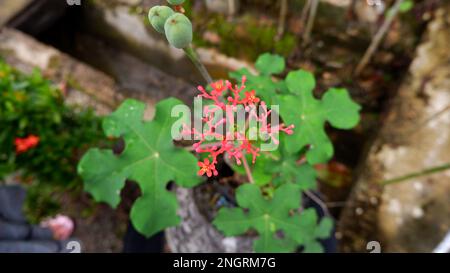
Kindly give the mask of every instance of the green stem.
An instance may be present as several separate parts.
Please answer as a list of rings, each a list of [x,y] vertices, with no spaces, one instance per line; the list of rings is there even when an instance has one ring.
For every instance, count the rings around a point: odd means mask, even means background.
[[[189,46],[183,49],[185,53],[190,59],[199,71],[200,72],[202,76],[208,84],[212,83],[213,81],[205,66],[203,64],[199,59],[196,53],[192,47],[193,46]]]
[[[435,173],[450,169],[450,163],[445,164],[427,169],[425,169],[419,172],[409,174],[395,178],[387,180],[380,182],[381,185],[387,185],[396,183],[404,181],[410,179],[418,177],[424,176]]]

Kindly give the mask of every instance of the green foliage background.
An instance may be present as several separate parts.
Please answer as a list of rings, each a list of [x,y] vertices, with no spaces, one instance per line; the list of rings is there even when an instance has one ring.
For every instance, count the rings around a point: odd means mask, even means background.
[[[76,172],[76,167],[79,157],[89,147],[100,142],[101,138],[100,119],[90,110],[83,110],[65,105],[62,92],[47,80],[36,70],[30,75],[25,75],[15,70],[0,59],[0,180],[15,171],[22,171],[22,181],[29,186],[29,200],[27,208],[32,221],[36,221],[47,214],[53,214],[58,208],[58,203],[52,198],[59,189],[73,190],[80,189],[82,184]],[[18,137],[22,138],[32,134],[39,136],[40,140],[38,146],[18,155],[15,151],[14,139]]]

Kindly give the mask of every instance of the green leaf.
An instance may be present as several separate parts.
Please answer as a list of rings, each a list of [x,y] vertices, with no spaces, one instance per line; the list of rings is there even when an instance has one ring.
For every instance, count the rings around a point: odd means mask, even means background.
[[[275,81],[271,78],[273,74],[278,74],[284,71],[285,67],[285,62],[282,56],[266,53],[261,55],[260,55],[256,62],[255,66],[259,73],[255,74],[251,73],[248,69],[244,68],[238,70],[230,73],[229,76],[237,81],[241,81],[243,75],[247,76],[247,82],[246,84],[247,90],[255,90],[258,97],[259,97],[269,105],[277,104],[277,93],[282,93],[283,91],[287,91],[284,81]]]
[[[83,178],[85,182],[84,185],[84,189],[90,193],[91,193],[95,200],[108,203],[110,206],[115,207],[120,203],[120,190],[123,188],[127,174],[123,173],[121,163],[116,159],[111,150],[101,150],[94,148],[88,151],[83,157],[78,166],[78,172]],[[102,163],[100,168],[98,167],[99,163]]]
[[[177,214],[177,202],[174,194],[166,190],[166,186],[169,181],[174,181],[181,186],[190,187],[197,185],[200,181],[196,174],[197,160],[193,155],[186,151],[173,145],[171,134],[171,127],[175,119],[169,115],[173,106],[183,104],[178,100],[171,98],[157,103],[155,118],[151,121],[143,121],[143,116],[146,104],[133,100],[127,100],[112,114],[104,120],[103,127],[106,135],[123,138],[125,142],[125,149],[120,155],[116,155],[110,150],[92,149],[85,154],[78,166],[78,171],[84,180],[86,190],[91,193],[96,201],[104,201],[116,208],[120,201],[120,191],[123,187],[126,179],[136,181],[141,188],[142,196],[137,199],[131,210],[131,220],[136,229],[146,236],[150,236],[167,227],[178,224],[180,220]]]
[[[272,171],[278,175],[274,180],[274,185],[279,185],[283,183],[294,183],[298,185],[301,190],[305,190],[316,189],[317,184],[316,179],[317,175],[314,167],[309,164],[305,163],[301,165],[297,165],[297,157],[293,156],[286,156],[282,161],[273,161],[273,167]]]
[[[324,126],[325,119],[320,102],[312,98],[311,99],[300,96],[286,95],[280,96],[280,114],[286,124],[295,124],[294,134],[285,139],[284,148],[291,153],[296,153],[309,144],[309,147],[306,153],[307,161],[311,164],[325,162],[331,158],[333,154],[333,147],[331,142],[325,133]]]
[[[303,252],[306,253],[323,253],[324,251],[323,247],[322,246],[319,242],[315,241],[314,241],[305,245]]]
[[[243,75],[247,76],[246,89],[249,90],[256,90],[256,96],[260,97],[264,101],[269,105],[276,103],[276,92],[280,89],[280,85],[273,81],[270,76],[258,75],[253,74],[245,68],[229,73],[230,77],[234,79],[239,82],[241,81]]]
[[[284,230],[287,226],[291,229],[295,229],[295,224],[291,220],[295,217],[290,215],[291,210],[299,208],[301,199],[300,190],[295,184],[286,184],[278,188],[274,194],[273,199],[269,200],[263,197],[258,186],[251,184],[245,184],[238,188],[236,195],[237,201],[241,208],[222,208],[219,212],[213,224],[227,236],[233,236],[242,234],[251,229],[257,230],[259,237],[255,242],[254,246],[255,252],[290,252],[294,250],[296,246],[295,242],[287,238],[278,238],[277,231]],[[246,212],[242,209],[249,210]]]
[[[333,222],[330,218],[325,217],[318,221],[318,216],[316,210],[312,208],[306,209],[300,213],[296,210],[300,207],[301,196],[299,187],[293,184],[285,184],[276,189],[272,199],[267,199],[263,197],[258,186],[251,184],[245,184],[237,189],[236,196],[238,204],[241,208],[222,208],[213,223],[215,226],[227,236],[234,236],[243,234],[252,229],[258,231],[259,237],[254,243],[254,248],[256,252],[290,252],[295,250],[297,246],[303,246],[305,252],[323,252],[323,248],[316,240],[328,238],[333,228]],[[279,232],[282,232],[283,236],[279,237]]]
[[[411,10],[414,6],[414,4],[413,0],[406,0],[400,4],[399,9],[399,13],[406,13]],[[391,8],[387,9],[386,13],[385,11],[385,16],[388,17],[392,17],[394,14],[394,10],[392,6]]]
[[[329,218],[323,218],[320,222],[315,231],[315,237],[321,239],[325,239],[329,237],[331,232],[333,228],[333,221]]]
[[[281,56],[268,53],[263,53],[265,54],[260,55],[257,60],[255,66],[258,71],[263,75],[267,75],[278,74],[284,71],[285,67],[285,62],[283,57]]]
[[[313,208],[308,208],[303,211],[298,217],[294,217],[288,220],[292,223],[285,230],[286,234],[293,240],[298,244],[304,246],[304,252],[323,252],[323,248],[316,240],[328,238],[331,234],[333,227],[333,221],[328,217],[324,217],[318,222],[318,216],[316,210]]]
[[[326,111],[325,115],[327,119],[333,127],[340,129],[351,129],[359,123],[360,117],[358,113],[361,108],[359,105],[352,101],[347,90],[342,88],[331,88],[323,95],[322,102],[323,106]]]
[[[333,146],[324,129],[325,122],[329,121],[331,125],[339,129],[348,129],[354,127],[359,121],[359,114],[360,106],[352,101],[346,89],[339,89],[333,88],[327,91],[321,100],[314,98],[313,89],[315,85],[312,74],[305,71],[302,70],[298,71],[290,72],[286,80],[288,89],[292,94],[279,96],[280,110],[280,114],[286,124],[295,124],[294,134],[285,139],[285,150],[290,153],[295,153],[307,147],[306,157],[309,164],[315,164],[325,162],[331,158],[333,154]]]
[[[312,92],[316,86],[316,82],[314,77],[313,74],[304,70],[297,70],[299,71],[294,71],[289,73],[286,79],[287,88],[293,93],[297,95],[301,95],[308,96],[313,99],[313,94]]]
[[[413,8],[414,4],[415,3],[411,0],[407,0],[403,2],[400,5],[399,10],[400,12],[405,13],[409,11]]]

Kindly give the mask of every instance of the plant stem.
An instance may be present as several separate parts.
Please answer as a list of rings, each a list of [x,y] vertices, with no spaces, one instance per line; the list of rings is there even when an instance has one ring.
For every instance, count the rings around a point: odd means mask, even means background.
[[[242,158],[243,163],[244,167],[245,170],[250,183],[254,184],[255,182],[252,175],[249,165],[245,156],[245,154]]]
[[[307,17],[309,13],[309,10],[311,6],[311,1],[313,0],[307,0],[307,1],[304,6],[302,10],[300,22],[301,22],[302,29],[304,29],[306,24]]]
[[[236,9],[235,4],[236,4],[234,0],[228,0],[228,18],[229,20],[233,19],[233,16]]]
[[[312,0],[308,20],[306,26],[305,31],[303,34],[303,44],[305,44],[309,42],[310,37],[311,33],[314,23],[317,12],[318,7],[319,3],[319,0]]]
[[[198,57],[192,46],[189,46],[183,49],[185,53],[190,59],[196,67],[202,76],[208,84],[211,84],[213,81],[205,66],[203,64]]]
[[[314,202],[320,206],[326,216],[330,216],[330,214],[328,210],[327,205],[318,197],[312,192],[308,190],[305,190],[304,193]]]
[[[387,185],[396,183],[400,182],[414,178],[420,177],[439,172],[444,171],[450,169],[450,162],[445,164],[438,166],[422,170],[422,171],[409,174],[395,178],[387,180],[380,182],[381,185]]]
[[[374,54],[383,38],[388,30],[400,9],[401,4],[405,0],[397,0],[391,10],[390,14],[388,13],[387,17],[383,24],[372,40],[370,45],[354,72],[355,76],[359,75],[369,62],[373,54]]]
[[[281,0],[281,3],[280,12],[278,26],[276,40],[280,40],[284,33],[285,29],[286,20],[288,5],[288,0]]]
[[[213,142],[215,143],[210,143],[201,145],[198,147],[202,149],[211,148],[215,146],[220,147],[222,146],[222,143],[220,142]],[[190,147],[185,147],[186,150],[190,151],[194,151],[194,150],[193,146],[188,146]]]

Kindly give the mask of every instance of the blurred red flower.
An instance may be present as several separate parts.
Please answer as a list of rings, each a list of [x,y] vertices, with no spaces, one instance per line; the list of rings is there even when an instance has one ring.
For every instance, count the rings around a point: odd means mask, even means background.
[[[16,147],[16,153],[19,154],[28,151],[28,150],[37,146],[40,140],[41,139],[37,136],[33,135],[30,135],[24,138],[15,138],[15,142],[14,143]]]

